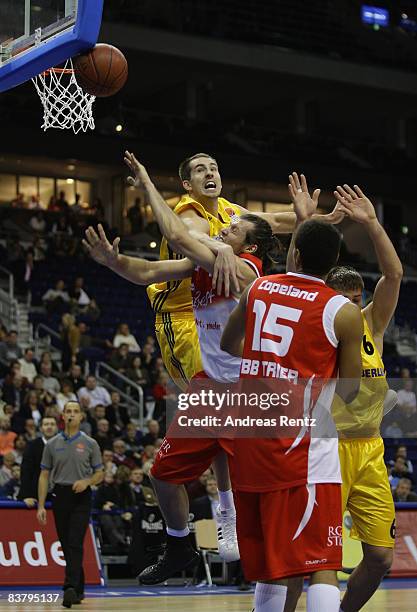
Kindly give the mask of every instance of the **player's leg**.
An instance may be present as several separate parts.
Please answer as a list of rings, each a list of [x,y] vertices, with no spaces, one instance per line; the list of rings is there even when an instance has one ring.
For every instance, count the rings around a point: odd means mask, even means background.
[[[186,438],[165,438],[150,474],[160,507],[167,526],[167,544],[163,557],[157,563],[146,568],[138,577],[141,583],[150,585],[162,582],[174,574],[196,564],[200,558],[190,542],[188,525],[189,515],[189,500],[184,484],[195,480],[205,471],[209,468],[214,458],[219,451],[219,446],[216,439],[208,438],[204,439]]]
[[[341,605],[342,612],[358,612],[372,596],[378,588],[382,579],[391,566],[393,558],[393,549],[384,547],[374,546],[368,544],[362,543],[362,547],[364,556],[361,562],[355,569],[349,579],[346,592]]]
[[[312,574],[307,592],[307,612],[323,612],[324,610],[327,612],[338,612],[340,607],[340,593],[336,571],[330,570],[326,570],[324,571],[318,571]]]
[[[257,582],[255,590],[255,597],[254,601],[255,605],[254,612],[276,612],[282,610],[282,612],[295,612],[297,607],[298,601],[302,593],[304,580],[304,577],[295,577],[287,580],[263,582]]]
[[[217,525],[219,552],[222,558],[228,562],[236,561],[240,559],[236,530],[236,513],[229,470],[229,464],[227,455],[224,450],[220,450],[213,461],[212,467],[216,478],[219,495],[219,505],[216,512],[215,518]]]
[[[365,440],[355,440],[344,443],[345,460],[349,463],[349,455],[354,455],[359,467],[356,478],[352,485],[348,501],[348,508],[352,516],[353,526],[350,536],[362,542],[363,558],[361,562],[349,578],[345,595],[342,601],[341,609],[345,612],[353,612],[359,610],[372,596],[379,586],[382,579],[392,565],[395,533],[395,510],[384,461],[384,446],[381,438]]]

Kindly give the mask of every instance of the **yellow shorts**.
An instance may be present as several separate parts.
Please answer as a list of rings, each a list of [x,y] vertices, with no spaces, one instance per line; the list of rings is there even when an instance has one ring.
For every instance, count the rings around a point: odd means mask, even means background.
[[[342,487],[342,508],[343,512],[347,509],[351,514],[353,525],[351,532],[351,537],[371,545],[393,548],[395,535],[395,509],[384,459],[384,444],[381,437],[362,439],[339,439],[339,452],[343,482]]]
[[[200,351],[198,335],[193,312],[180,312],[178,313],[162,313],[157,315],[156,320],[155,329],[157,338],[161,351],[161,355],[168,373],[177,386],[185,391],[191,378],[197,373],[203,370]]]

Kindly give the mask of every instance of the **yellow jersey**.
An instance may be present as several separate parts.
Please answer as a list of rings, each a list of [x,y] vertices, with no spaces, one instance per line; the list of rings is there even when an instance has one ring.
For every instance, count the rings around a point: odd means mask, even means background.
[[[362,375],[359,393],[356,398],[351,404],[347,405],[336,395],[332,406],[332,411],[337,430],[341,438],[368,438],[380,436],[380,426],[383,416],[384,399],[388,388],[383,360],[376,346],[365,317],[362,313],[364,324],[364,335],[361,349],[362,363]]]
[[[153,309],[156,314],[160,314],[166,312],[172,313],[185,311],[192,312],[191,284],[191,278],[186,279],[153,284],[147,287],[147,291],[150,302]],[[222,198],[218,198],[218,218],[206,211],[202,204],[196,201],[188,195],[184,195],[173,211],[178,214],[188,209],[192,208],[196,210],[199,216],[207,220],[209,224],[211,237],[215,236],[225,227],[229,226],[234,216],[240,215],[240,210],[238,206],[233,204]],[[172,251],[164,237],[160,249],[160,259],[163,260],[181,259],[183,256]]]

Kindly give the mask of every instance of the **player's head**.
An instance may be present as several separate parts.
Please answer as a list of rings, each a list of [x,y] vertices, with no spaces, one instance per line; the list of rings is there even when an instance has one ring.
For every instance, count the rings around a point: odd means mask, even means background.
[[[333,225],[320,221],[311,219],[302,223],[296,232],[294,257],[297,271],[302,273],[324,278],[335,265],[337,262],[342,241],[342,237],[339,231]]]
[[[362,298],[364,287],[364,283],[362,277],[354,268],[345,266],[336,266],[330,270],[329,274],[326,281],[327,285],[334,289],[334,290],[348,298],[353,303],[362,308]]]
[[[78,428],[82,420],[82,415],[81,408],[79,403],[75,401],[69,401],[65,404],[62,415],[66,427],[69,426],[76,427]]]
[[[275,263],[278,256],[282,249],[279,239],[274,235],[270,226],[265,220],[258,216],[251,214],[243,214],[235,220],[227,227],[221,230],[218,238],[232,247],[235,254],[247,253],[252,254],[261,259],[263,265],[264,273]]]
[[[205,153],[198,153],[182,161],[179,167],[179,173],[184,189],[198,200],[200,198],[212,198],[214,199],[219,197],[222,189],[222,184],[217,162],[213,157]]]

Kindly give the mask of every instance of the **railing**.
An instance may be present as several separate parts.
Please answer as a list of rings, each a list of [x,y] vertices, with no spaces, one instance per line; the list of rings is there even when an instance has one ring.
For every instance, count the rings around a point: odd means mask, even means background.
[[[35,332],[35,340],[34,344],[35,352],[35,357],[38,358],[40,357],[40,347],[41,341],[46,339],[47,347],[51,346],[52,342],[52,338],[61,341],[61,336],[53,329],[42,323],[37,325]],[[47,332],[41,336],[40,331]]]
[[[14,278],[12,273],[7,269],[2,266],[0,266],[0,272],[2,276],[7,276],[8,293],[10,300],[14,300]]]
[[[98,362],[96,366],[95,376],[99,382],[102,382],[113,391],[117,391],[130,409],[130,413],[132,417],[137,419],[139,427],[143,432],[144,424],[144,396],[142,387],[107,364],[103,362]],[[128,387],[137,393],[137,401],[130,395],[124,391],[123,388],[124,387]],[[109,380],[109,374],[112,380],[115,379],[123,383],[122,389]]]
[[[14,296],[14,279],[12,273],[7,269],[1,266],[0,267],[0,283],[3,287],[0,287],[0,318],[7,329],[16,328],[18,320],[17,315],[17,302]]]

